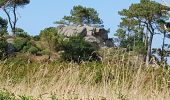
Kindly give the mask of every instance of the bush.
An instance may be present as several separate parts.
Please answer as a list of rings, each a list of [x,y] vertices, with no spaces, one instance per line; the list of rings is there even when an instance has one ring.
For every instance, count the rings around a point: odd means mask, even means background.
[[[7,41],[4,39],[6,38],[0,37],[0,59],[3,58],[5,53],[6,53]]]
[[[16,28],[15,30],[16,34],[17,37],[28,38],[30,39],[31,38],[29,34],[28,36],[28,33],[24,31],[24,30],[20,28]]]
[[[38,41],[40,40],[40,36],[39,35],[35,35],[34,37],[33,35],[33,40]]]
[[[62,45],[62,50],[64,51],[61,56],[62,58],[63,59],[67,61],[73,61],[71,60],[78,62],[82,61],[86,61],[90,59],[88,58],[90,58],[92,53],[97,49],[90,44],[90,43],[85,41],[82,37],[78,36],[73,36],[75,37],[71,37],[69,40],[65,40]]]
[[[42,49],[42,54],[47,55],[51,54],[50,53],[49,49],[44,49],[43,51]]]
[[[37,53],[39,50],[37,47],[31,46],[28,50],[29,53],[33,54],[37,54]]]
[[[63,35],[62,37],[59,33],[58,35],[58,30],[54,27],[48,27],[50,28],[45,28],[45,29],[41,31],[40,36],[39,34],[41,41],[42,41],[46,44],[46,48],[48,48],[50,52],[53,51],[59,51],[62,49],[60,47],[62,46],[60,45],[63,41]]]
[[[33,46],[33,47],[37,47],[35,43],[33,42],[35,41],[28,41],[25,46],[24,46],[22,50],[24,51],[22,52],[28,52],[29,49]]]
[[[147,51],[145,44],[143,42],[139,41],[135,44],[137,45],[134,47],[134,51],[138,53],[139,54],[146,55],[146,49]]]
[[[7,20],[2,18],[1,16],[0,19],[0,37],[6,35],[7,35],[7,27],[8,21]]]
[[[36,41],[32,41],[26,38],[17,37],[14,41],[13,45],[14,45],[16,51],[19,52],[28,52],[32,54],[37,54],[37,52],[41,51],[37,46],[35,42]]]
[[[18,52],[22,50],[25,45],[26,47],[26,45],[28,41],[27,39],[21,38],[16,38],[14,41],[13,45],[14,45],[16,51]]]
[[[30,46],[26,45],[28,46],[24,46],[23,48],[23,52],[27,52],[29,50]]]

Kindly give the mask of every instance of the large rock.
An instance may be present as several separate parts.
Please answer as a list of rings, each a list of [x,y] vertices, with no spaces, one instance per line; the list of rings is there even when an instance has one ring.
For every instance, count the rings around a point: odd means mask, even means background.
[[[103,28],[96,27],[85,25],[73,25],[69,26],[61,26],[57,27],[58,31],[58,33],[66,37],[67,38],[72,37],[70,36],[75,36],[79,35],[85,38],[85,40],[94,44],[97,44],[97,47],[101,48],[104,47],[113,47],[114,45],[112,41],[110,41],[112,40],[108,38],[108,31]]]
[[[13,44],[14,40],[15,39],[11,36],[8,36],[7,39],[7,44],[8,42],[7,47],[7,54],[10,55],[14,54],[15,50],[15,48]]]

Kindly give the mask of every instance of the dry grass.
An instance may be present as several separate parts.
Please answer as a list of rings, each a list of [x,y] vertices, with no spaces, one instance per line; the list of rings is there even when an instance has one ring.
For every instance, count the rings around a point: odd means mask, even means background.
[[[140,57],[135,57],[130,54],[126,54],[121,50],[106,50],[101,52],[104,58],[102,63],[92,62],[82,62],[81,64],[77,64],[72,62],[69,63],[56,61],[51,63],[30,63],[25,61],[17,60],[8,61],[4,61],[0,63],[0,89],[5,89],[13,93],[17,96],[22,95],[32,96],[37,99],[41,100],[78,100],[76,99],[89,100],[169,100],[170,96],[170,69],[164,66],[150,67],[145,67]]]

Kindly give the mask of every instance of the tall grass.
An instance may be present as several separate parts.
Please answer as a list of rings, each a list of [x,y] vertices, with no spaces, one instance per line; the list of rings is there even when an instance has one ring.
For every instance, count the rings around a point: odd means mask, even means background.
[[[153,65],[153,64],[146,68],[142,60],[142,57],[136,56],[134,54],[128,53],[122,50],[116,49],[108,49],[99,52],[104,56],[102,62],[83,62],[79,64],[72,62],[62,62],[58,61],[47,63],[37,62],[31,63],[27,60],[15,59],[3,61],[0,62],[0,90],[4,89],[9,91],[15,94],[15,96],[22,95],[31,96],[36,99],[43,100],[66,100],[64,99],[73,100],[81,99],[96,100],[168,100],[170,97],[170,69],[165,66]]]

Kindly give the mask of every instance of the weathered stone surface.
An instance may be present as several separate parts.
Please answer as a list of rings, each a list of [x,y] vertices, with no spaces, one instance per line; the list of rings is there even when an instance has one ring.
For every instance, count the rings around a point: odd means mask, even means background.
[[[61,26],[57,27],[58,29],[58,33],[65,36],[66,37],[76,36],[79,35],[85,38],[86,41],[99,45],[97,46],[101,48],[104,47],[110,47],[114,46],[114,45],[110,39],[108,37],[108,31],[103,28],[94,27],[86,25],[73,25],[71,26]]]
[[[105,43],[107,44],[104,44],[108,47],[112,47],[115,46],[112,39],[108,39],[108,41],[107,39]]]
[[[84,37],[86,41],[93,43],[95,42],[99,44],[101,41],[97,38],[93,36],[86,36]]]
[[[6,37],[8,38],[7,41],[8,45],[7,46],[7,54],[10,55],[14,53],[15,52],[15,48],[13,44],[14,40],[14,38],[9,36],[10,37]]]

